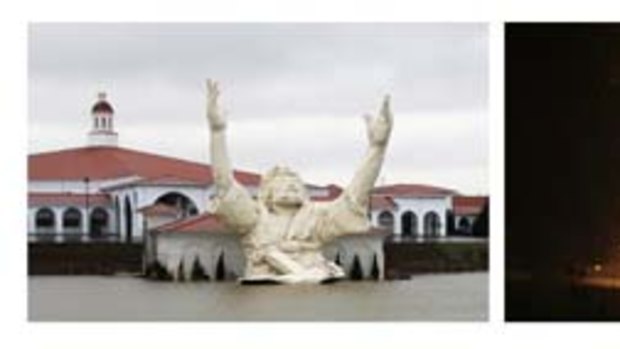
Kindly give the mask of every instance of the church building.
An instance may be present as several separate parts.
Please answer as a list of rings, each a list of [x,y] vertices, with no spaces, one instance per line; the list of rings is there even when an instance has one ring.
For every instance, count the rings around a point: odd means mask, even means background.
[[[118,135],[114,128],[115,111],[104,93],[100,93],[96,102],[91,109],[92,128],[88,133],[88,144],[83,147],[31,154],[28,159],[28,228],[30,241],[52,241],[56,242],[71,241],[112,241],[141,242],[145,228],[141,210],[151,206],[162,204],[176,208],[176,220],[205,211],[207,202],[213,194],[211,169],[208,165],[121,147],[118,143]],[[235,175],[238,181],[255,191],[261,177],[252,173],[236,170]]]

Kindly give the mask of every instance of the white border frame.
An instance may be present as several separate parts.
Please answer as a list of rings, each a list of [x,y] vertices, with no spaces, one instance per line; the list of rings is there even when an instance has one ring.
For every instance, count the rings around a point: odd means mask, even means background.
[[[551,324],[507,324],[503,323],[504,245],[504,120],[503,21],[617,21],[620,12],[613,1],[572,2],[551,0],[545,2],[529,0],[483,1],[438,0],[406,5],[406,1],[391,0],[375,1],[340,1],[316,0],[307,2],[276,0],[263,1],[233,0],[228,2],[156,1],[134,1],[108,0],[96,3],[73,0],[52,1],[23,1],[0,5],[0,41],[3,47],[0,63],[0,117],[4,124],[1,150],[3,169],[1,189],[6,196],[2,203],[0,258],[1,281],[0,314],[3,341],[19,347],[72,348],[109,348],[113,346],[162,348],[179,347],[188,348],[253,346],[258,347],[314,348],[329,346],[375,348],[399,343],[407,347],[438,348],[511,348],[561,346],[567,348],[618,348],[620,326],[611,323]],[[490,76],[491,124],[491,256],[490,285],[491,323],[291,323],[287,324],[261,323],[126,323],[58,324],[28,323],[26,316],[27,293],[26,276],[26,235],[21,233],[25,227],[26,191],[27,79],[27,23],[35,21],[255,21],[315,22],[348,21],[436,22],[457,21],[491,23],[491,72]]]

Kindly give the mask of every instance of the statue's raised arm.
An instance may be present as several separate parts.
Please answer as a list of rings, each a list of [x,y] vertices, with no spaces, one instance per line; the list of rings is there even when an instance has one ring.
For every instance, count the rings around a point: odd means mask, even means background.
[[[367,207],[370,193],[380,172],[391,131],[393,123],[393,117],[390,108],[390,95],[385,95],[380,111],[378,116],[374,116],[365,115],[369,145],[366,155],[361,164],[356,171],[351,182],[346,188],[344,194],[357,205],[363,207]]]
[[[247,190],[235,180],[227,148],[226,135],[226,119],[218,103],[220,92],[217,82],[207,79],[207,116],[210,132],[210,156],[216,191],[215,212],[230,228],[240,233],[246,233],[253,228],[258,218],[258,212],[257,205]]]
[[[211,80],[207,80],[207,116],[211,136],[210,149],[212,166],[216,188],[219,194],[225,192],[231,187],[234,179],[227,148],[225,132],[226,128],[226,121],[225,117],[220,109],[218,101],[220,93],[217,82]]]

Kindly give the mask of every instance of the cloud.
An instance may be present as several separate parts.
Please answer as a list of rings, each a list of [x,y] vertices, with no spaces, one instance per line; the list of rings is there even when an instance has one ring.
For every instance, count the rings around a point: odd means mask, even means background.
[[[30,71],[32,79],[45,78],[59,80],[64,83],[87,82],[91,84],[111,84],[117,87],[135,85],[162,84],[176,89],[199,90],[205,77],[218,77],[235,94],[244,95],[244,102],[239,107],[243,113],[258,106],[269,112],[282,112],[282,107],[296,107],[315,110],[331,106],[343,111],[351,107],[349,98],[339,98],[344,92],[364,98],[388,91],[403,96],[400,103],[408,109],[485,108],[487,92],[487,51],[486,26],[476,24],[424,25],[420,24],[384,25],[359,24],[355,25],[301,24],[264,25],[256,24],[219,25],[179,24],[142,25],[110,24],[40,24],[30,26]],[[316,101],[329,101],[325,107]]]

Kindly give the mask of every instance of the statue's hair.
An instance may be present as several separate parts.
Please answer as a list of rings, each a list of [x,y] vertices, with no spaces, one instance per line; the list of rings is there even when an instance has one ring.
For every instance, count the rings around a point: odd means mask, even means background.
[[[273,206],[273,195],[272,197],[274,186],[278,183],[276,179],[283,177],[293,177],[301,183],[303,201],[308,200],[308,194],[301,178],[297,173],[284,166],[275,166],[262,176],[258,194],[258,200],[264,204],[270,211]]]

